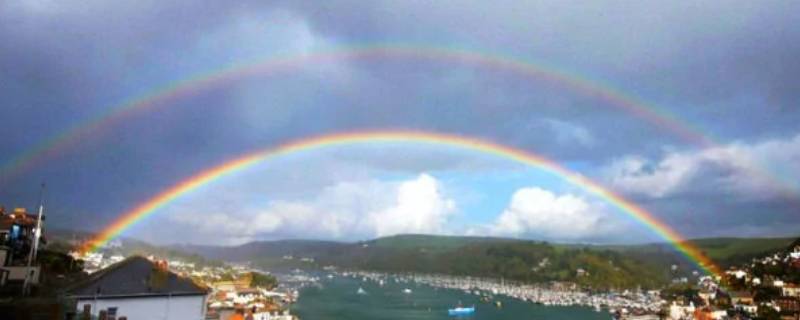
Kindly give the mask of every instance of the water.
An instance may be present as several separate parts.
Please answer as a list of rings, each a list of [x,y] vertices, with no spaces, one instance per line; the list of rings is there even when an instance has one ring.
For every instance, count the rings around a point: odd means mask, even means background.
[[[459,290],[438,289],[427,286],[410,283],[395,283],[389,280],[382,288],[375,282],[363,282],[359,279],[338,277],[331,280],[326,279],[321,281],[322,287],[308,287],[301,291],[299,301],[292,307],[292,312],[299,316],[301,320],[329,320],[424,319],[504,320],[537,319],[569,320],[580,319],[612,319],[607,312],[598,312],[586,307],[547,307],[504,297],[494,298],[502,302],[502,308],[495,307],[493,303],[480,302],[479,297]],[[463,306],[476,306],[476,314],[466,317],[449,317],[446,309],[456,306],[460,300]],[[359,286],[365,290],[366,294],[357,294]],[[412,294],[402,293],[405,288],[412,289]]]

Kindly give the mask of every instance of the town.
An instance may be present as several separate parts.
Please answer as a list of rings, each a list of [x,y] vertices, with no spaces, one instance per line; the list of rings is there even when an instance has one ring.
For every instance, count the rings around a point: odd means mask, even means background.
[[[0,280],[0,313],[14,315],[15,319],[223,319],[232,319],[237,313],[259,320],[289,320],[296,319],[289,311],[305,281],[290,277],[280,284],[274,275],[245,266],[224,264],[208,265],[150,255],[133,255],[107,254],[123,247],[121,240],[112,242],[96,252],[81,252],[82,240],[73,240],[68,243],[56,243],[37,230],[42,230],[39,217],[23,208],[16,208],[10,212],[0,209]],[[62,246],[54,251],[50,247]]]

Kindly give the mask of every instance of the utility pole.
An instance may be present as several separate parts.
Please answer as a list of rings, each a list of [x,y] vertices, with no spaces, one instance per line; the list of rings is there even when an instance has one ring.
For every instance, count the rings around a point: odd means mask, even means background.
[[[37,255],[39,239],[41,235],[41,223],[44,209],[43,205],[43,201],[45,188],[45,184],[43,182],[41,186],[39,204],[37,222],[33,237],[34,237],[29,254],[28,258],[25,278],[23,286],[23,295],[27,295],[30,291],[30,287],[32,279],[30,278],[33,276],[32,267]]]
[[[45,184],[42,182],[41,186],[39,206],[34,242],[32,254],[33,261],[37,261],[36,260],[38,253],[39,240],[40,240],[42,232],[41,229],[41,225],[43,216],[44,208],[43,203],[44,205],[44,200]]]

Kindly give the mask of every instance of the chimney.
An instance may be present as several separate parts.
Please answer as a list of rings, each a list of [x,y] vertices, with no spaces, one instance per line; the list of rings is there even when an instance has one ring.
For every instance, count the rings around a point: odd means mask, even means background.
[[[83,306],[83,310],[80,319],[83,320],[91,320],[91,305],[89,304],[84,304]]]
[[[153,291],[158,291],[166,286],[168,282],[169,278],[169,272],[166,267],[166,261],[160,260],[156,261],[154,265],[148,280],[148,287]]]
[[[168,271],[168,261],[166,260],[157,260],[155,264],[156,264],[157,268],[163,271]]]

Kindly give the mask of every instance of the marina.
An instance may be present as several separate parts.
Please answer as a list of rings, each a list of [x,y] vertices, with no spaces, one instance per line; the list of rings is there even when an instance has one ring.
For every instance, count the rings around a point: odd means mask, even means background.
[[[301,319],[424,319],[494,319],[498,320],[527,318],[542,319],[610,319],[608,312],[597,312],[590,307],[580,306],[546,306],[523,301],[503,295],[496,295],[494,301],[501,302],[500,308],[493,302],[482,301],[482,296],[456,289],[432,286],[405,278],[384,275],[360,273],[356,275],[348,273],[347,276],[337,276],[319,281],[319,286],[307,286],[301,290],[299,299],[292,307],[291,311]],[[457,306],[459,302],[467,309],[475,307],[471,312],[451,316],[449,311]],[[358,294],[359,287],[365,290],[365,294]],[[411,289],[411,293],[403,293],[406,288]],[[380,285],[380,279],[384,279],[384,284]]]
[[[581,290],[574,284],[562,283],[536,284],[525,284],[495,279],[441,275],[394,275],[372,272],[355,272],[341,274],[365,282],[376,283],[380,285],[387,282],[405,285],[409,284],[429,286],[438,289],[447,289],[461,291],[465,295],[477,297],[480,302],[491,303],[500,308],[503,303],[498,297],[504,297],[524,302],[545,306],[570,306],[591,307],[594,311],[614,314],[618,312],[623,313],[656,313],[667,303],[660,296],[658,291],[627,290],[606,292],[592,292]]]

